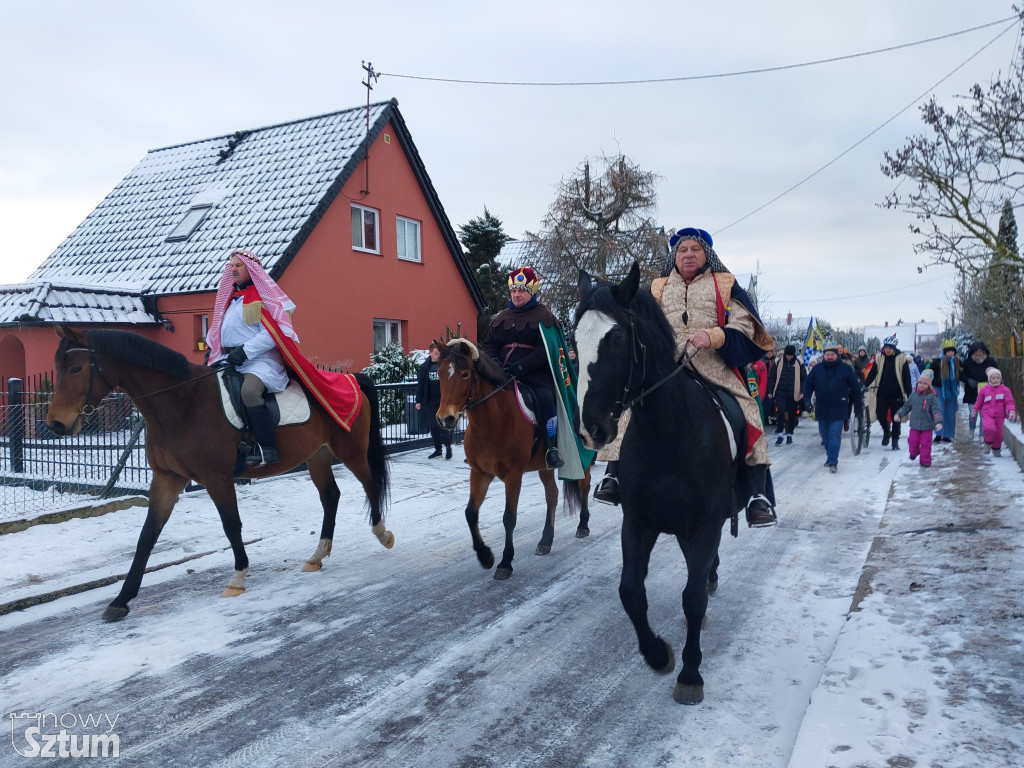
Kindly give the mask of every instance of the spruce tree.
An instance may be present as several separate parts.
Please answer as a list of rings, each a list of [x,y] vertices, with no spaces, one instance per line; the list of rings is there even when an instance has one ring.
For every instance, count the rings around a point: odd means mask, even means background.
[[[472,219],[459,229],[460,240],[466,249],[466,258],[484,297],[486,304],[478,326],[478,339],[484,339],[491,317],[506,306],[508,301],[507,278],[505,271],[495,260],[508,239],[504,232],[501,220],[489,212],[485,205],[483,215]]]

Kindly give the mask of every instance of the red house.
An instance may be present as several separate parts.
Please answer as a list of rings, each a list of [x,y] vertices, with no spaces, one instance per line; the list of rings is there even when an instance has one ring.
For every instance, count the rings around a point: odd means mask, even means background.
[[[304,352],[313,362],[358,370],[368,365],[371,352],[393,342],[407,349],[424,348],[450,324],[473,329],[485,303],[395,100],[150,151],[24,284],[0,286],[0,377],[16,377],[51,370],[57,342],[55,323],[135,330],[201,363],[206,330],[223,267],[232,249],[243,247],[261,255],[265,267],[298,306],[292,319]]]

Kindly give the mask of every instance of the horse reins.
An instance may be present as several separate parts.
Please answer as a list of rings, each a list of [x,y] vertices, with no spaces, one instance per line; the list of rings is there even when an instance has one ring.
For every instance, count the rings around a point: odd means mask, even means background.
[[[471,367],[471,381],[469,390],[462,410],[467,411],[472,409],[481,404],[499,392],[505,390],[510,383],[514,381],[514,377],[509,377],[501,386],[497,387],[491,392],[474,402],[470,402],[477,378],[475,362]]]
[[[68,353],[83,351],[89,353],[89,382],[85,404],[81,408],[77,418],[89,418],[96,410],[96,406],[91,404],[95,376],[97,374],[110,391],[116,388],[106,377],[99,363],[95,349],[91,347],[71,347],[64,351],[65,358]],[[161,389],[141,395],[136,396],[133,400],[146,398],[196,381],[219,372],[221,368],[217,367],[210,371],[199,376],[185,380]]]
[[[631,344],[631,351],[632,365],[621,397],[618,402],[622,407],[616,420],[620,419],[622,413],[638,404],[642,405],[644,398],[649,395],[678,374],[693,358],[693,354],[688,348],[692,345],[688,338],[685,343],[683,353],[673,370],[653,384],[640,392],[635,398],[628,399],[632,386],[633,373],[639,362],[641,370],[640,385],[646,376],[646,364],[647,350],[646,346],[640,338],[637,330],[633,311],[629,309]],[[638,347],[640,351],[638,356]]]

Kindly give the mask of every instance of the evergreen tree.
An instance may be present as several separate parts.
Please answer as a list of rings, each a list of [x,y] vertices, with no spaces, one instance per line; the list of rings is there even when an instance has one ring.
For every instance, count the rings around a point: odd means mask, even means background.
[[[478,338],[484,339],[491,317],[506,306],[508,301],[507,276],[496,258],[509,238],[504,233],[501,220],[489,212],[485,205],[483,215],[472,219],[459,229],[460,240],[466,249],[466,258],[484,297],[486,304],[478,326]]]

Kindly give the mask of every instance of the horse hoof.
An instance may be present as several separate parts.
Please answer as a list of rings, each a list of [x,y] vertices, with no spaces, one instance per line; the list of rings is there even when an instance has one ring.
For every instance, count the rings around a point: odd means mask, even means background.
[[[580,539],[589,537],[590,533],[589,528],[583,528],[581,527],[577,529],[575,536],[576,538]]]
[[[394,547],[395,541],[395,537],[393,533],[389,532],[389,537],[387,542],[382,544],[386,549],[390,549]]]
[[[496,580],[505,580],[511,577],[512,573],[512,568],[508,567],[509,568],[498,567],[495,571],[493,578]]]
[[[122,620],[129,614],[129,607],[124,607],[109,605],[102,614],[102,620],[108,622],[114,622]]]
[[[703,685],[685,685],[680,683],[675,686],[673,693],[673,698],[678,704],[694,705],[703,701],[704,696],[703,689]]]
[[[717,590],[719,583],[718,579],[713,580],[708,580],[707,585],[707,594],[710,596],[714,594]]]
[[[547,545],[539,544],[536,549],[535,554],[541,556],[550,554],[551,550],[551,546]]]
[[[245,592],[245,588],[241,587],[227,586],[221,594],[221,597],[229,598],[238,596]]]
[[[484,569],[488,570],[494,566],[495,560],[493,554],[489,548],[484,551],[477,552],[478,559],[481,565]]]
[[[318,571],[322,569],[322,563],[319,563],[307,561],[302,565],[301,572],[313,572]]]

